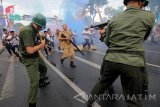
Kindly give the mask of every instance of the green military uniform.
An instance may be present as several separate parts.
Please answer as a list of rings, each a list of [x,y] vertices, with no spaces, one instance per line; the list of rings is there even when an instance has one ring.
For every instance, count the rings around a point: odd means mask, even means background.
[[[28,25],[21,29],[19,37],[20,37],[19,48],[20,48],[20,52],[22,56],[22,61],[25,66],[27,70],[28,75],[30,80],[30,87],[29,96],[28,100],[30,104],[36,103],[38,89],[39,79],[43,79],[44,78],[46,77],[47,72],[47,68],[45,64],[39,55],[38,51],[33,54],[28,54],[26,50],[26,47],[33,47],[37,45],[36,40],[35,42],[36,38],[36,34],[34,32],[32,27],[30,26],[32,25]],[[39,77],[39,71],[40,73],[40,78]]]
[[[155,19],[153,14],[151,12],[132,7],[131,7],[127,9],[127,10],[111,19],[106,29],[106,37],[104,41],[108,46],[108,51],[104,58],[103,65],[102,63],[101,70],[101,79],[94,88],[91,93],[93,96],[96,95],[102,94],[109,86],[111,86],[118,76],[121,76],[121,81],[123,89],[124,95],[127,96],[127,95],[131,96],[135,95],[137,99],[138,100],[132,99],[126,100],[127,103],[129,107],[139,107],[141,106],[141,102],[139,98],[138,94],[142,94],[142,85],[144,81],[148,79],[146,79],[142,80],[144,74],[146,76],[145,68],[144,49],[143,44],[144,40],[148,37],[154,24]]]

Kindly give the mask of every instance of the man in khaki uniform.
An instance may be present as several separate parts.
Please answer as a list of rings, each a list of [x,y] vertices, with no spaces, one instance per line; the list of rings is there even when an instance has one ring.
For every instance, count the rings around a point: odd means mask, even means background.
[[[72,38],[72,33],[68,30],[67,24],[63,24],[65,25],[62,25],[63,31],[59,33],[61,34],[59,36],[61,37],[59,38],[61,42],[61,46],[63,49],[63,56],[61,58],[61,62],[63,65],[63,61],[69,56],[70,56],[70,66],[74,68],[77,66],[75,65],[74,64],[74,56],[75,58],[74,46],[73,46],[71,42],[70,44],[71,36]]]
[[[29,77],[30,83],[30,89],[28,99],[29,107],[36,107],[37,95],[38,89],[38,85],[41,87],[43,87],[49,84],[49,80],[47,76],[47,68],[45,64],[40,56],[38,52],[38,50],[44,48],[45,44],[45,38],[44,40],[40,38],[40,43],[37,43],[38,35],[39,31],[43,29],[46,25],[46,17],[41,14],[36,14],[33,18],[31,24],[22,28],[19,35],[20,40],[19,44],[19,48],[22,58],[22,62],[25,66]]]
[[[106,36],[104,40],[104,41],[108,47],[108,50],[104,58],[103,65],[102,63],[101,70],[101,79],[96,85],[91,92],[92,98],[89,98],[88,102],[87,103],[88,107],[91,107],[92,103],[97,99],[93,96],[98,96],[104,93],[105,90],[109,88],[116,79],[120,76],[123,90],[125,98],[127,98],[126,100],[128,107],[142,107],[141,101],[143,86],[144,78],[143,74],[145,69],[144,48],[143,44],[144,42],[150,34],[151,31],[153,26],[154,26],[155,18],[152,12],[142,10],[142,6],[143,6],[146,0],[124,0],[124,3],[127,7],[126,11],[125,11],[111,19],[105,31],[106,31]],[[101,33],[103,33],[102,30]]]
[[[60,36],[60,30],[58,29],[56,29],[56,33],[55,33],[58,43],[58,50],[61,50],[61,42],[59,38],[60,38],[59,34]]]

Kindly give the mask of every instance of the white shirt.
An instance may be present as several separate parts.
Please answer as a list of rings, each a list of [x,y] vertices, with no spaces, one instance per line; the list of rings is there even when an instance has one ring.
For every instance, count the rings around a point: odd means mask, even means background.
[[[10,42],[12,46],[20,45],[19,44],[19,38],[18,37],[14,37]]]
[[[84,30],[82,34],[83,34],[85,39],[90,39],[90,37],[89,37],[91,34],[90,30],[86,31],[88,30]]]
[[[52,36],[51,36],[48,34],[47,33],[46,38],[48,41],[52,41],[53,43],[53,39]]]
[[[5,39],[8,40],[12,40],[13,36],[11,35],[10,35]]]
[[[4,40],[6,36],[5,32],[4,34],[3,32],[2,39],[3,40]]]
[[[7,35],[4,33],[2,36],[2,40],[5,40],[3,39],[7,40],[7,43],[11,43],[10,42],[12,38],[12,35],[10,35],[6,38]]]

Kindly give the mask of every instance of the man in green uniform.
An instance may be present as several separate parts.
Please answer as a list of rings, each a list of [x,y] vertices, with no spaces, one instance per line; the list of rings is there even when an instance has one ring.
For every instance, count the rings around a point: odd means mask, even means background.
[[[39,31],[43,29],[46,25],[46,17],[41,14],[37,14],[33,17],[32,22],[30,25],[26,26],[21,29],[19,37],[20,39],[19,47],[22,58],[22,62],[25,66],[26,67],[30,82],[30,88],[28,100],[29,104],[29,107],[36,107],[37,94],[38,90],[38,85],[41,87],[43,87],[49,84],[49,81],[47,75],[46,77],[47,72],[47,68],[45,64],[41,58],[38,52],[40,49],[44,48],[45,44],[45,39],[40,38],[40,43],[37,42],[38,36]],[[39,75],[40,73],[40,77]]]
[[[127,7],[126,11],[112,18],[109,23],[105,31],[106,31],[106,36],[104,40],[104,41],[108,47],[108,50],[106,55],[105,55],[103,63],[101,67],[101,79],[96,85],[91,92],[91,97],[89,99],[87,103],[88,107],[91,107],[92,103],[96,100],[95,96],[96,97],[104,93],[105,90],[109,88],[116,79],[120,76],[123,90],[125,98],[127,98],[126,100],[128,107],[140,107],[142,106],[141,102],[141,98],[143,87],[142,89],[143,83],[143,73],[145,68],[144,49],[144,45],[143,47],[144,40],[146,40],[149,35],[151,31],[153,26],[154,26],[155,18],[152,12],[142,10],[142,5],[143,7],[146,0],[124,0],[124,3]],[[100,32],[103,33],[103,31]]]
[[[146,69],[146,66],[145,66],[141,69],[143,70],[142,75],[142,94],[145,95],[143,96],[148,95],[148,88],[149,80],[148,73]],[[145,9],[146,5],[147,7],[149,3],[149,1],[145,0],[144,3],[143,5],[142,3],[141,9]],[[145,55],[144,58],[144,63],[146,63],[145,60]]]

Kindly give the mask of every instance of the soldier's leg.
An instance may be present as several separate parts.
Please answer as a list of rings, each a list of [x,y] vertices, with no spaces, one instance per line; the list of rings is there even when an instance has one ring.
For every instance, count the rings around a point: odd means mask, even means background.
[[[16,47],[19,53],[19,46],[17,44]]]
[[[85,42],[83,44],[83,48],[85,48],[87,44],[87,39],[85,39]]]
[[[88,107],[92,106],[91,105],[94,101],[95,100],[97,99],[93,97],[95,97],[100,95],[104,93],[106,89],[108,89],[119,75],[118,68],[118,67],[117,63],[109,61],[103,61],[103,63],[101,67],[101,78],[99,82],[95,85],[91,92],[91,94],[92,98],[89,98],[88,103],[87,102]]]
[[[106,91],[109,95],[115,94],[115,92],[113,86],[112,85],[109,87],[108,88]],[[100,75],[103,75],[103,72],[104,68],[103,70],[105,63],[103,62],[101,66],[100,73]],[[98,79],[101,80],[101,78]]]
[[[15,46],[11,46],[11,50],[16,56],[15,47]]]
[[[90,41],[88,38],[87,41],[88,48],[90,51],[90,45],[91,47]]]
[[[53,50],[54,48],[54,38],[52,44]]]
[[[16,46],[12,46],[11,49],[14,54],[19,58],[19,59],[21,63],[21,59],[19,54],[16,50]]]
[[[7,50],[10,55],[12,55],[11,49],[9,44],[7,44],[6,47]]]
[[[142,96],[141,97],[142,93],[142,72],[140,68],[140,67],[131,66],[123,64],[122,63],[121,70],[121,81],[124,95],[126,98],[126,100],[128,107],[142,107],[141,101],[142,99],[141,100]]]
[[[69,55],[69,49],[68,48],[64,48],[63,51],[63,56],[61,58],[61,63],[62,65],[64,61]]]
[[[29,104],[32,105],[32,104],[35,105],[37,100],[38,85],[39,81],[39,63],[38,65],[39,61],[38,63],[39,59],[37,58],[33,59],[23,59],[23,62],[25,66],[26,67],[30,82],[30,89],[28,99]]]
[[[142,75],[142,85],[143,83],[142,87],[142,91],[143,95],[148,95],[148,87],[149,81],[148,72],[146,71],[146,67],[141,67]]]
[[[70,51],[69,55],[70,53],[70,66],[74,68],[75,67],[77,66],[73,64],[75,63],[74,62],[75,54],[73,46],[71,46],[69,50]]]
[[[49,53],[50,56],[51,52],[52,48],[50,47],[48,47]]]
[[[40,75],[40,79],[43,78],[45,78],[47,74],[47,68],[45,63],[44,62],[40,56],[39,59],[39,69]]]
[[[39,69],[40,75],[39,86],[42,87],[43,87],[49,84],[50,82],[47,76],[47,69],[46,65],[42,59],[43,58],[39,57]]]
[[[61,42],[62,41],[58,40],[58,49],[61,50]]]
[[[44,49],[46,54],[47,55],[48,55],[48,51],[46,45]]]

